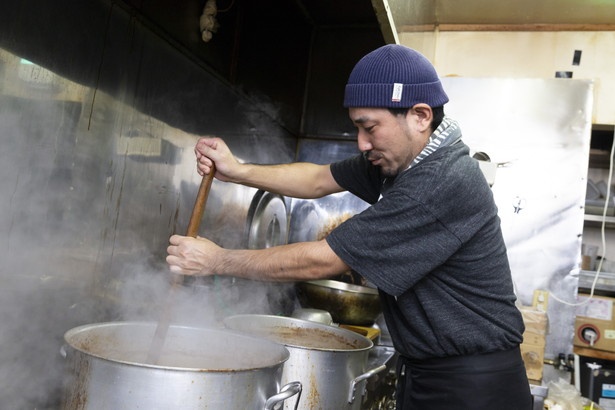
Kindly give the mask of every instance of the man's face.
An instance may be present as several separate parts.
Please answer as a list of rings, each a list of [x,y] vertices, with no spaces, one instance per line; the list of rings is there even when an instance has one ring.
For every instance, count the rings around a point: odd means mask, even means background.
[[[373,165],[381,167],[382,175],[389,177],[395,176],[407,168],[413,160],[425,146],[431,132],[429,125],[431,118],[431,112],[429,108],[429,118],[425,118],[421,110],[415,110],[415,106],[409,110],[406,115],[393,115],[388,109],[380,108],[349,108],[349,115],[358,130],[358,146],[360,150]]]

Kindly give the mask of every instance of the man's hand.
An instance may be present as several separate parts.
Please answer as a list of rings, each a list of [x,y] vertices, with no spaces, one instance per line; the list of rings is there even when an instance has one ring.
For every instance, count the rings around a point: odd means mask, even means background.
[[[213,263],[216,253],[222,249],[213,242],[201,237],[196,238],[178,235],[173,235],[170,239],[170,244],[167,249],[168,255],[166,260],[169,265],[172,272],[182,274],[200,276],[206,276],[215,274]]]
[[[201,137],[198,141],[195,147],[195,152],[197,164],[197,172],[202,176],[211,173],[212,166],[215,162],[216,169],[215,177],[219,180],[227,182],[235,181],[234,175],[238,172],[240,164],[236,159],[226,144],[222,139],[215,137]]]

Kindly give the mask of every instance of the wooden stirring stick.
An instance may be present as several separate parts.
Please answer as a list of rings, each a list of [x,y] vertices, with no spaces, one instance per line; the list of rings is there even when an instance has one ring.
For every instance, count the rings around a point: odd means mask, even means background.
[[[154,337],[147,356],[146,363],[151,364],[157,364],[162,352],[171,319],[171,313],[174,297],[176,290],[182,281],[180,275],[175,275],[172,285],[163,310],[155,331]],[[203,177],[197,195],[187,230],[186,236],[197,237],[200,225],[215,173],[215,165],[212,165],[210,173]]]
[[[200,225],[205,209],[207,200],[216,170],[214,164],[211,167],[210,173],[203,177],[197,196],[187,230],[186,236],[197,237]]]

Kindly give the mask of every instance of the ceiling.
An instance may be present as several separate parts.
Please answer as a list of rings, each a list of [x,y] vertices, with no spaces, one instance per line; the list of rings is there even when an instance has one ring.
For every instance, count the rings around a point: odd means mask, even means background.
[[[577,28],[600,25],[608,26],[610,30],[615,29],[615,0],[520,0],[495,2],[491,0],[388,0],[389,5],[396,28],[398,32],[411,31],[417,26],[438,26],[442,27],[460,25],[495,25],[514,26],[518,25],[565,26],[577,26]]]
[[[328,0],[294,0],[295,5],[302,10],[307,20],[314,25],[322,26],[347,25],[367,25],[376,24],[377,22],[372,5],[369,0],[358,1],[356,0],[338,0],[334,1]]]

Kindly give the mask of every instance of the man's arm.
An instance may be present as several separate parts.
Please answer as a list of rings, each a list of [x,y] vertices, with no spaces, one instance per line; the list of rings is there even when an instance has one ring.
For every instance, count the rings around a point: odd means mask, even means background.
[[[309,199],[321,197],[344,190],[337,183],[333,177],[329,165],[321,165],[309,163],[296,163],[273,165],[241,164],[237,161],[224,141],[218,138],[200,138],[195,147],[198,171],[202,175],[209,173],[214,162],[216,166],[216,178],[222,181],[232,182],[257,188],[270,192],[292,197]]]
[[[326,278],[348,271],[349,267],[336,255],[325,240],[297,243],[256,250],[245,250],[225,249],[204,238],[194,238],[177,235],[173,235],[170,239],[167,261],[172,271],[178,273],[201,276],[214,275],[225,275],[259,280],[278,281],[312,280]]]

